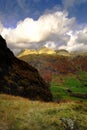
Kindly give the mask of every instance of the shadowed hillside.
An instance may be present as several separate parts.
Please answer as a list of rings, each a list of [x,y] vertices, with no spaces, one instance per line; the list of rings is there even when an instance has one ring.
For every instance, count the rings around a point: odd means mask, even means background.
[[[36,69],[25,62],[20,60],[16,58],[12,52],[11,52],[9,48],[7,48],[6,42],[0,35],[0,93],[6,93],[10,94],[17,95],[29,98],[33,100],[39,100],[50,101],[52,100],[52,96],[49,89],[49,85],[45,83],[45,82],[40,76],[37,70]]]

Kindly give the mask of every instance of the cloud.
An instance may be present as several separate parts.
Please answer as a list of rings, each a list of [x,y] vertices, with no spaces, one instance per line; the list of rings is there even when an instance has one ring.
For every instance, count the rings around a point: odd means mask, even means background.
[[[3,29],[3,26],[0,22],[0,33],[1,33]]]
[[[63,45],[65,46],[60,46],[59,49],[64,49],[70,51],[68,52],[81,51],[87,51],[87,45],[82,44],[84,43],[80,44],[79,43],[72,45],[68,46],[67,44],[67,46]]]
[[[8,29],[5,28],[3,31],[3,36],[5,32],[5,37],[9,43],[18,43],[25,42],[23,43],[39,42],[45,41],[47,39],[52,38],[54,41],[53,37],[57,37],[57,39],[61,39],[58,37],[65,37],[65,34],[74,26],[75,20],[74,18],[68,19],[67,17],[67,13],[63,12],[55,12],[51,14],[45,14],[43,15],[36,21],[31,18],[27,18],[23,21],[18,22],[17,27],[13,29],[10,28]]]
[[[54,12],[44,12],[46,13],[39,17],[39,19],[35,20],[31,18],[27,18],[22,21],[20,21],[18,22],[16,27],[14,28],[5,28],[1,23],[0,25],[1,35],[5,38],[7,42],[9,47],[16,53],[20,51],[21,49],[28,48],[37,48],[42,46],[46,46],[55,49],[66,49],[69,51],[81,50],[86,50],[87,44],[86,46],[87,40],[87,29],[86,25],[85,27],[78,26],[76,23],[76,19],[74,18],[68,18],[68,13],[64,11],[56,11]]]
[[[87,2],[87,0],[62,0],[62,2],[64,6],[65,9],[67,9],[74,6],[75,5],[76,5]]]
[[[78,38],[76,40],[77,42],[87,44],[87,25],[85,28],[84,27],[82,31],[81,29],[77,35]]]
[[[68,8],[73,6],[75,1],[76,0],[62,0],[63,4],[65,9],[69,9]]]
[[[87,26],[84,27],[84,28],[73,33],[71,31],[69,35],[70,35],[70,38],[66,45],[62,45],[58,48],[61,49],[65,49],[71,52],[74,51],[87,51]],[[80,26],[80,28],[81,28],[81,27]]]

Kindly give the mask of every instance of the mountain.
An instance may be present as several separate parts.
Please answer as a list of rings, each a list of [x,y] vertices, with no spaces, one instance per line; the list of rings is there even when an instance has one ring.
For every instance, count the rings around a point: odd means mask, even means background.
[[[55,54],[55,51],[52,49],[48,48],[44,46],[45,47],[41,47],[41,48],[37,50],[38,54]]]
[[[54,55],[65,56],[70,57],[70,56],[74,57],[79,56],[87,56],[87,52],[82,51],[78,51],[68,52],[68,51],[64,49],[54,50],[44,46],[40,48],[36,50],[37,49],[25,49],[20,52],[17,56],[19,58],[26,56],[30,54],[31,55],[35,55],[33,54],[38,55],[44,55],[42,54],[46,55],[44,54],[51,55],[49,54],[53,55],[56,54]]]
[[[55,54],[57,53],[53,50],[46,47],[41,47],[41,48],[37,50],[33,49],[29,50],[31,49],[26,49],[22,51],[18,54],[18,57],[27,56],[25,55],[34,54],[38,54],[36,55],[41,54]]]
[[[49,85],[43,80],[36,69],[27,63],[23,61],[16,58],[11,50],[7,47],[6,42],[0,35],[0,93],[5,93],[13,95],[18,95],[24,97],[26,97],[33,100],[37,100],[52,101],[52,95],[49,89]]]
[[[75,51],[71,52],[71,55],[76,56],[87,56],[87,51]]]
[[[37,54],[37,51],[35,49],[29,50],[30,49],[25,49],[19,53],[18,56],[19,57],[23,57],[21,56],[32,54]]]
[[[59,55],[47,55],[49,54],[42,55],[44,54],[39,55],[31,54],[33,55],[28,55],[20,57],[20,59],[21,59],[27,62],[33,66],[37,68],[40,73],[40,74],[44,79],[48,81],[52,80],[52,77],[55,75],[57,75],[58,78],[61,74],[62,75],[66,76],[70,74],[75,74],[81,71],[83,71],[87,72],[87,56],[85,55],[81,56],[81,55],[72,56],[74,55],[67,56]]]
[[[61,50],[55,50],[55,51],[57,55],[70,56],[70,54],[67,50],[63,49],[59,49]]]

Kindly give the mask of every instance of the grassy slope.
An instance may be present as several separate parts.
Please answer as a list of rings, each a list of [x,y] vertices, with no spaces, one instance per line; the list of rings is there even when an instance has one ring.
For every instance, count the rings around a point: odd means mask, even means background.
[[[58,104],[56,103],[48,103],[33,101],[29,101],[29,100],[18,97],[10,96],[1,94],[0,97],[0,130],[37,130],[66,130],[66,127],[68,130],[72,130],[70,129],[68,129],[66,123],[60,120],[61,118],[67,120],[68,124],[72,125],[70,126],[74,125],[74,130],[87,130],[87,104],[85,103],[78,103],[70,102]]]
[[[87,96],[86,97],[86,98],[82,97],[85,93],[87,95],[87,73],[86,72],[82,72],[82,71],[80,72],[76,75],[72,75],[62,76],[62,75],[58,77],[58,74],[57,76],[55,75],[52,80],[51,85],[51,90],[54,97],[54,100],[58,101],[63,100],[76,100],[85,101],[87,102]],[[70,90],[72,93],[76,94],[76,96],[72,96],[71,93],[70,93],[66,90]],[[80,94],[80,98],[78,98],[78,94]]]

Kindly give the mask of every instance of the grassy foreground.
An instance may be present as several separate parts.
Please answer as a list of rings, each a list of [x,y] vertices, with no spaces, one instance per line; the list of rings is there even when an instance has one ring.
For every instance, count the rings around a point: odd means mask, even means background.
[[[61,104],[55,103],[47,103],[36,101],[30,101],[27,99],[6,95],[0,94],[0,130],[38,130],[87,130],[87,105],[86,103],[76,102],[78,103],[73,102],[59,103]]]

